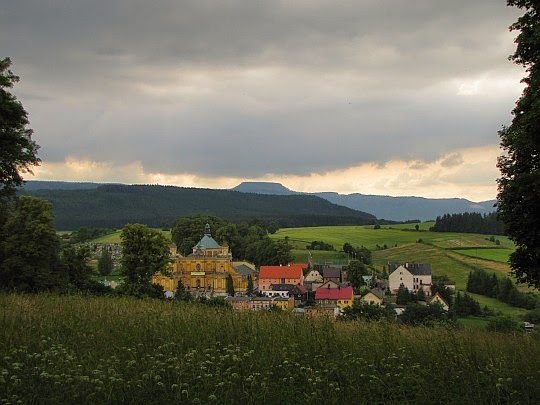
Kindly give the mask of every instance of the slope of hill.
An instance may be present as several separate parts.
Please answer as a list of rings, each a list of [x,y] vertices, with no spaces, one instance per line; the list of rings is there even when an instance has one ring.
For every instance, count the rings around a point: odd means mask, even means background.
[[[468,212],[487,213],[495,211],[494,205],[497,200],[492,200],[476,203],[462,198],[451,198],[433,199],[413,196],[399,197],[360,194],[356,193],[346,195],[332,192],[311,193],[333,203],[357,210],[370,213],[379,218],[396,221],[404,221],[414,219],[425,220],[433,220],[439,215]],[[244,192],[263,194],[300,194],[277,183],[253,182],[244,182],[232,189]]]
[[[267,195],[244,193],[234,191],[175,187],[169,186],[129,185],[107,184],[93,189],[63,190],[44,189],[31,191],[22,189],[21,193],[49,200],[53,205],[56,228],[60,230],[75,229],[82,226],[93,227],[119,228],[128,223],[141,223],[156,227],[170,226],[178,217],[197,214],[213,215],[234,221],[248,220],[254,218],[277,221],[281,227],[359,224],[375,223],[376,219],[373,215],[336,205],[316,196],[308,195]]]

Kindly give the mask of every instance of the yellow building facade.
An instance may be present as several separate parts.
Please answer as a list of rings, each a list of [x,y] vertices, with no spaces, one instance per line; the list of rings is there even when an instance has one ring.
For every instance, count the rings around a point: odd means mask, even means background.
[[[255,271],[244,263],[237,266],[233,263],[231,254],[228,246],[221,246],[211,237],[209,224],[205,230],[205,234],[202,238],[193,248],[192,254],[186,257],[176,255],[172,260],[169,271],[170,275],[164,275],[159,273],[153,277],[152,282],[161,285],[165,291],[175,291],[180,281],[188,291],[206,295],[225,294],[227,289],[227,280],[231,275],[235,292],[245,292],[248,284],[248,277],[250,273],[255,283]]]

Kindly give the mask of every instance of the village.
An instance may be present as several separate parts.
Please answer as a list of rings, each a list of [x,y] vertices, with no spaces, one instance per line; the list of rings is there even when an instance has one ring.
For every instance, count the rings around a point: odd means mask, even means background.
[[[432,273],[430,264],[406,263],[388,263],[388,278],[384,278],[374,273],[362,276],[362,287],[352,285],[346,266],[308,263],[294,263],[278,266],[260,266],[258,272],[252,264],[245,262],[234,262],[228,246],[220,246],[211,235],[210,228],[207,224],[204,235],[194,247],[191,254],[185,257],[177,253],[174,245],[171,249],[171,262],[169,274],[156,274],[151,281],[163,287],[166,298],[173,299],[179,288],[193,298],[203,297],[207,298],[222,297],[236,311],[252,311],[278,309],[291,312],[297,315],[339,317],[347,307],[352,307],[355,301],[381,307],[391,307],[397,315],[401,315],[405,309],[404,303],[396,302],[396,297],[401,289],[418,297],[416,301],[421,305],[440,305],[444,311],[449,311],[449,304],[438,292],[432,293]],[[447,282],[446,288],[455,289],[455,285]]]

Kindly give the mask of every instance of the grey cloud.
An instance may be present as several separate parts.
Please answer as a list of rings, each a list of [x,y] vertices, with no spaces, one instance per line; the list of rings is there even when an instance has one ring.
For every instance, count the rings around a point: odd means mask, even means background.
[[[493,0],[473,1],[414,0],[405,2],[383,1],[262,0],[256,1],[159,0],[154,2],[118,0],[74,1],[6,0],[0,6],[0,48],[13,58],[17,73],[21,75],[20,96],[29,113],[43,159],[60,161],[67,156],[128,163],[139,159],[148,171],[191,172],[206,175],[258,176],[269,172],[279,174],[320,172],[372,161],[382,164],[391,159],[434,161],[453,149],[497,143],[496,132],[508,119],[515,95],[477,96],[468,100],[452,95],[433,94],[426,90],[459,77],[472,77],[496,70],[502,77],[515,71],[501,48],[508,26],[515,18],[516,12]],[[251,70],[275,69],[275,76],[261,78],[261,85],[245,84]],[[176,85],[188,89],[182,96],[175,94]]]
[[[458,153],[454,153],[446,158],[441,162],[441,166],[449,168],[456,166],[457,166],[463,163],[463,159],[462,155]]]

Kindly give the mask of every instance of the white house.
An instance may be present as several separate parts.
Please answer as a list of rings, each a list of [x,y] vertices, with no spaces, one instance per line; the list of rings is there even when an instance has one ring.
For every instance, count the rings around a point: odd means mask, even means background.
[[[421,288],[428,295],[430,295],[432,282],[432,273],[430,264],[408,263],[403,264],[388,264],[389,278],[389,287],[391,292],[395,294],[402,283],[408,290],[417,293]]]

